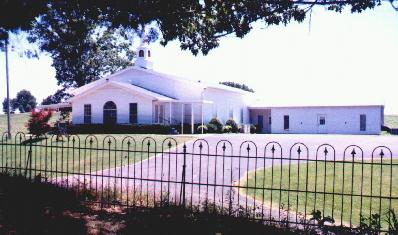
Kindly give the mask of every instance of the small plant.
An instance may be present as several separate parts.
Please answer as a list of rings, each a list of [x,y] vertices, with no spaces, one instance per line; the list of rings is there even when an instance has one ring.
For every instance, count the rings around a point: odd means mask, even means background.
[[[380,215],[376,213],[371,215],[368,218],[361,215],[360,216],[360,224],[358,228],[359,233],[362,234],[369,234],[367,235],[379,234],[381,229],[381,220]]]
[[[231,127],[231,131],[234,133],[238,133],[239,131],[239,127],[237,123],[236,123],[234,119],[230,118],[232,119],[229,119],[227,120],[225,125],[227,125]]]
[[[198,125],[197,132],[199,133],[203,133],[201,132],[206,133],[208,132],[208,127],[205,125],[200,125],[199,127]]]
[[[398,234],[398,219],[394,210],[393,209],[389,209],[387,213],[387,217],[388,219],[386,221],[388,224],[389,229],[388,227],[389,234]]]
[[[209,121],[208,126],[209,129],[209,125],[215,125],[210,127],[215,128],[214,133],[221,133],[222,131],[223,125],[220,120],[216,118],[213,118]]]
[[[48,132],[51,128],[48,122],[52,116],[52,111],[50,110],[47,111],[43,110],[37,111],[33,110],[30,115],[30,118],[27,124],[27,126],[29,133],[37,137],[38,137]]]
[[[256,127],[255,125],[251,124],[250,127],[250,133],[252,134],[256,133],[257,128]]]
[[[233,132],[232,129],[232,127],[228,125],[224,125],[226,126],[223,126],[222,131],[224,133],[229,133]]]

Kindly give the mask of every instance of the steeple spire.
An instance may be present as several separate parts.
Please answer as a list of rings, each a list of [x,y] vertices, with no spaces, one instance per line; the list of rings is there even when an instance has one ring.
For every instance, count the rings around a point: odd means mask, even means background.
[[[149,69],[153,69],[153,62],[151,58],[151,51],[147,37],[145,32],[141,38],[141,42],[138,48],[137,49],[137,58],[135,62],[135,65],[142,68]]]

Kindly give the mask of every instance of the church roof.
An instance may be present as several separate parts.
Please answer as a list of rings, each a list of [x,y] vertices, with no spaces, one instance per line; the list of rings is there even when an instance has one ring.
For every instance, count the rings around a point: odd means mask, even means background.
[[[69,101],[73,101],[73,100],[82,96],[88,93],[104,87],[108,85],[116,86],[117,87],[130,91],[141,94],[141,95],[150,97],[155,99],[159,101],[171,101],[175,100],[175,99],[149,90],[129,83],[112,81],[107,80],[107,81],[100,83],[96,83],[96,85],[84,90],[84,91],[80,92],[73,97],[68,100]]]

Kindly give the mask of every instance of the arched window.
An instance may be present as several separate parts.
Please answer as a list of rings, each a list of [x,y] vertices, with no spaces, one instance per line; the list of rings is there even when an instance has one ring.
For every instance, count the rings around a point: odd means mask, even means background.
[[[115,103],[111,101],[109,101],[105,103],[103,109],[103,123],[106,124],[116,124],[117,122],[117,107]]]
[[[139,52],[139,57],[144,57],[144,52],[145,51],[141,50]]]
[[[151,53],[149,49],[147,55],[148,53],[148,57],[151,57]]]

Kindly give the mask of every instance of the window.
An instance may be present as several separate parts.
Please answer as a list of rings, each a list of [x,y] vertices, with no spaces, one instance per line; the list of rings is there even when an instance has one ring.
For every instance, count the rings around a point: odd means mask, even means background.
[[[137,119],[137,103],[130,103],[129,106],[129,120],[131,124],[137,124],[138,120]]]
[[[240,115],[240,123],[243,123],[244,121],[244,112],[243,108],[241,108]]]
[[[117,122],[117,108],[115,103],[111,101],[109,101],[105,103],[103,109],[103,123],[106,124],[116,124]]]
[[[270,126],[272,123],[272,119],[270,115],[268,120],[269,124]]]
[[[164,105],[159,105],[159,123],[164,123]]]
[[[366,115],[362,114],[360,116],[360,131],[366,131]]]
[[[151,57],[151,53],[149,49],[147,55],[148,53],[148,57]]]
[[[289,115],[284,115],[284,130],[289,130]]]
[[[189,124],[191,123],[192,113],[192,104],[184,104],[184,123]]]
[[[326,124],[326,120],[325,116],[320,116],[319,119],[319,125],[325,125]]]
[[[84,107],[84,124],[91,124],[91,104],[85,104]]]
[[[154,122],[157,123],[164,123],[165,119],[164,121],[165,112],[164,105],[160,104],[156,104],[155,107],[155,111]]]
[[[139,57],[144,57],[144,52],[145,51],[141,50],[139,52]]]

